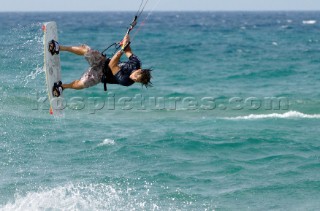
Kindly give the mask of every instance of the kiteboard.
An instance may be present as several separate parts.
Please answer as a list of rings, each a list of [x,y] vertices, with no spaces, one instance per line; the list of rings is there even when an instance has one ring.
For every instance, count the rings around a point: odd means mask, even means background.
[[[48,94],[48,96],[50,104],[50,114],[57,116],[61,116],[63,111],[63,101],[62,94],[58,97],[53,96],[53,89],[54,83],[61,81],[61,71],[60,56],[61,55],[57,54],[52,55],[49,50],[49,42],[52,40],[58,41],[58,33],[57,26],[56,22],[45,22],[47,23],[43,23],[42,29],[44,33],[44,37],[43,41],[44,47],[44,69],[46,77],[46,82]]]

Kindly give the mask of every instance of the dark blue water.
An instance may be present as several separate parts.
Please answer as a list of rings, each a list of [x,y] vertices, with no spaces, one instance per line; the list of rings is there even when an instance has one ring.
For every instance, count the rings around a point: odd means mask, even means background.
[[[103,85],[80,91],[65,90],[64,95],[64,117],[56,118],[49,115],[43,64],[43,36],[41,28],[43,21],[57,21],[60,43],[66,45],[88,44],[95,49],[100,50],[121,39],[134,13],[0,13],[0,116],[0,210],[318,210],[320,206],[319,156],[320,152],[319,131],[320,120],[319,31],[320,14],[316,12],[160,12],[152,13],[141,27],[132,32],[132,48],[143,62],[143,67],[153,68],[153,88],[146,89],[137,84],[127,88],[110,84],[108,93],[103,92]],[[63,52],[61,58],[63,82],[70,82],[79,78],[88,66],[84,58]]]

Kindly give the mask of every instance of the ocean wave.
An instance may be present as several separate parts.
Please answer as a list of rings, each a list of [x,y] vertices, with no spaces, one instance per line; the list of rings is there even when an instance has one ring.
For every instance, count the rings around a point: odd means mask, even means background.
[[[153,188],[153,184],[145,181],[142,189],[140,186],[138,191],[130,182],[125,182],[125,184],[108,184],[98,183],[94,184],[76,183],[77,184],[71,183],[51,188],[41,188],[37,191],[33,191],[22,195],[18,194],[15,194],[14,198],[15,199],[0,207],[0,211],[17,211],[50,210],[75,210],[73,211],[83,210],[150,210],[154,211],[159,210],[185,210],[188,208],[195,210],[199,207],[203,210],[212,210],[211,206],[207,204],[203,205],[197,205],[190,195],[178,190],[168,193],[167,198],[163,200],[154,197]],[[166,190],[167,190],[167,187],[162,187]]]
[[[122,189],[111,185],[101,184],[67,184],[67,185],[45,190],[40,190],[36,192],[28,192],[25,196],[15,195],[15,202],[11,202],[0,208],[0,210],[4,210],[9,211],[13,210],[17,211],[34,210],[137,210],[158,210],[158,205],[152,202],[146,202],[145,195],[136,198],[128,193],[128,190],[120,190]]]
[[[265,119],[320,119],[320,114],[305,114],[300,112],[294,111],[290,111],[282,114],[277,113],[267,114],[252,114],[245,116],[232,117],[228,118],[224,118],[224,119],[233,120],[246,120]]]
[[[304,20],[301,22],[305,25],[313,25],[317,23],[317,21],[315,20]]]

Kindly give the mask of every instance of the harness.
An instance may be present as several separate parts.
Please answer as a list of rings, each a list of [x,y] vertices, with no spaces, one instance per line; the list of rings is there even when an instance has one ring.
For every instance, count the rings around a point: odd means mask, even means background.
[[[107,91],[107,78],[108,72],[111,72],[111,70],[109,66],[109,63],[111,59],[106,57],[106,59],[103,69],[103,75],[101,79],[101,81],[104,85],[104,91]]]

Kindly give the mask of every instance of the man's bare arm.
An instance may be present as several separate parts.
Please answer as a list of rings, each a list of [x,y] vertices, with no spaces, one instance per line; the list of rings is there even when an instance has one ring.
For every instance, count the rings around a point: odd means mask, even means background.
[[[130,57],[133,53],[132,54],[132,50],[130,46],[130,39],[129,35],[126,35],[123,40],[122,42],[125,47],[124,49],[117,52],[111,59],[109,63],[109,66],[114,76],[116,74],[120,71],[118,64],[123,53],[124,52],[127,57],[130,58]]]
[[[121,50],[117,52],[111,59],[109,63],[109,66],[111,70],[113,75],[117,74],[120,70],[120,66],[119,68],[118,64],[123,53],[123,51]]]

